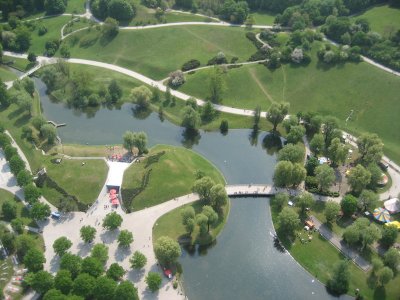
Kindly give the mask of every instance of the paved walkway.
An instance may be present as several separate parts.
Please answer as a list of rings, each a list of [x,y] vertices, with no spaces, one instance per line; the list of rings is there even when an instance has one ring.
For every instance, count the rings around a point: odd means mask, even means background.
[[[371,267],[371,266],[364,258],[359,255],[358,251],[353,250],[339,237],[335,234],[328,228],[326,224],[322,224],[318,219],[313,216],[310,217],[321,235],[325,238],[333,245],[342,252],[345,256],[351,260],[357,265],[364,271],[368,271]]]

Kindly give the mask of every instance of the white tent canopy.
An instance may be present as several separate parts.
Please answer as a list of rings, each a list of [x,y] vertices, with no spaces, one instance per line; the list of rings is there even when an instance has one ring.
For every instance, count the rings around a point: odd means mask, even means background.
[[[398,198],[393,198],[384,202],[384,207],[392,214],[394,214],[400,212],[400,202]]]
[[[128,168],[130,164],[122,162],[114,162],[108,161],[109,168],[108,175],[106,183],[107,188],[116,188],[119,190],[122,184],[124,171]]]

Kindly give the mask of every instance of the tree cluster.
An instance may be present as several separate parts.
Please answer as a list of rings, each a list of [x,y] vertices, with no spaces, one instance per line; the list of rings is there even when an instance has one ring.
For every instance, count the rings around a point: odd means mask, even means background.
[[[228,197],[225,188],[222,184],[215,184],[213,180],[209,176],[205,176],[197,180],[196,180],[192,188],[193,192],[198,194],[201,200],[207,205],[211,206],[217,213],[222,214],[222,207],[228,202]]]
[[[91,8],[94,15],[99,19],[104,20],[108,17],[110,17],[120,22],[128,23],[135,16],[136,10],[135,6],[134,1],[130,0],[91,0]]]

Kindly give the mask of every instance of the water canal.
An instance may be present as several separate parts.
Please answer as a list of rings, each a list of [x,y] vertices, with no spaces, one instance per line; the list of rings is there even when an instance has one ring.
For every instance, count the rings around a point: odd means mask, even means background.
[[[224,300],[247,299],[332,299],[322,284],[315,280],[287,254],[275,249],[272,235],[273,227],[267,198],[244,198],[240,199],[231,199],[231,212],[225,228],[214,246],[204,250],[188,251],[184,250],[180,261],[184,270],[184,286],[186,294],[190,300],[218,299]],[[126,130],[145,131],[149,139],[149,145],[167,144],[190,147],[210,160],[221,170],[229,184],[250,183],[271,183],[276,158],[275,154],[268,153],[261,145],[266,133],[261,133],[256,144],[250,142],[250,130],[230,130],[226,137],[217,132],[200,132],[201,137],[193,143],[186,140],[182,137],[183,130],[167,121],[161,122],[154,112],[143,119],[135,118],[132,110],[134,106],[126,103],[119,109],[111,109],[103,108],[92,115],[70,109],[59,103],[53,103],[45,93],[46,87],[40,80],[35,79],[36,87],[40,93],[43,112],[48,119],[60,123],[67,123],[67,126],[57,130],[64,143],[76,143],[94,145],[121,143],[123,134]]]

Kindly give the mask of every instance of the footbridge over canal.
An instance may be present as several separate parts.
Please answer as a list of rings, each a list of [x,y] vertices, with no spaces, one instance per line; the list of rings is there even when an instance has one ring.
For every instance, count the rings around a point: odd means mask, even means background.
[[[260,196],[258,197],[265,196],[272,196],[280,192],[287,192],[291,195],[296,195],[300,191],[293,189],[277,188],[270,184],[249,184],[245,185],[229,185],[225,186],[228,196],[233,197]]]

